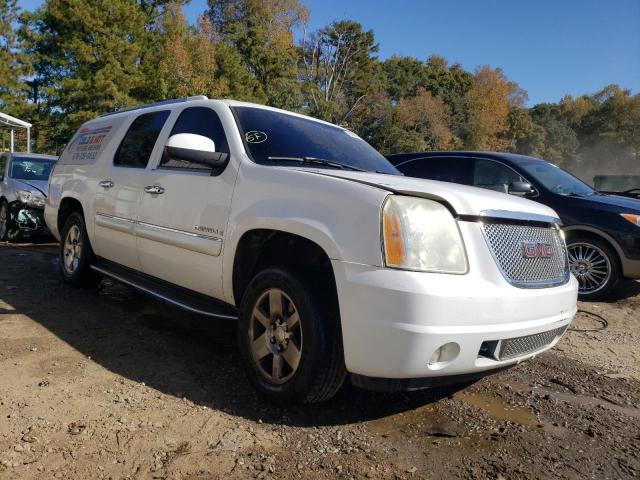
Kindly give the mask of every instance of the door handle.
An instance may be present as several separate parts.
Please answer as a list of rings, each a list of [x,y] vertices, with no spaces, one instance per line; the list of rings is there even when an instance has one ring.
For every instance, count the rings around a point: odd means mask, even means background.
[[[107,189],[111,188],[114,186],[114,182],[113,182],[110,180],[104,180],[99,182],[99,186],[104,188]]]
[[[145,192],[151,194],[160,194],[164,193],[165,189],[160,186],[154,185],[152,186],[146,186],[144,189]]]

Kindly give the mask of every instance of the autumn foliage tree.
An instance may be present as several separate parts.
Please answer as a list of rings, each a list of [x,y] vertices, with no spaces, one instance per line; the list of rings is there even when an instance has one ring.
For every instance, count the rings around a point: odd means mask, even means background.
[[[523,105],[526,95],[515,83],[508,80],[500,68],[494,69],[488,66],[478,67],[475,73],[474,82],[466,97],[468,112],[467,124],[464,132],[466,145],[471,149],[499,151],[503,150],[508,146],[508,142],[505,138],[508,130],[508,118],[511,107]]]

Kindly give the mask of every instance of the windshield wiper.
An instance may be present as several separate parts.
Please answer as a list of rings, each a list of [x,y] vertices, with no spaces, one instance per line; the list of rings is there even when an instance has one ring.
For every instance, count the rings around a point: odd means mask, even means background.
[[[296,162],[301,164],[312,165],[320,165],[339,169],[356,171],[365,172],[366,170],[361,169],[357,167],[319,158],[304,156],[306,157],[283,156],[270,156],[266,158],[271,161],[287,161]]]

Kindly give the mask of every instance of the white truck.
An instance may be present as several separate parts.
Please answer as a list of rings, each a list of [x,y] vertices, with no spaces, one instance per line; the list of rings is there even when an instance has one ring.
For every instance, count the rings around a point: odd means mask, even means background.
[[[576,314],[577,282],[569,273],[565,243],[555,211],[532,201],[478,188],[404,177],[370,145],[347,129],[291,112],[242,102],[190,97],[103,115],[83,125],[64,150],[50,178],[44,219],[60,243],[61,274],[74,287],[93,284],[106,275],[178,306],[214,317],[238,319],[237,341],[249,379],[260,392],[279,404],[323,401],[334,395],[348,375],[356,386],[379,390],[417,389],[466,380],[521,362],[555,345]]]

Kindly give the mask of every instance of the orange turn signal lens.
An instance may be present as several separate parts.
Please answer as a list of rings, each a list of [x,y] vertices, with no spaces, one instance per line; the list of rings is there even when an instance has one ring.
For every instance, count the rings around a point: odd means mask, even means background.
[[[630,222],[638,226],[640,226],[640,215],[632,214],[621,214],[621,216]]]
[[[392,208],[388,208],[384,210],[383,221],[384,241],[386,265],[399,266],[403,265],[406,261],[406,254],[401,221],[398,212]]]

